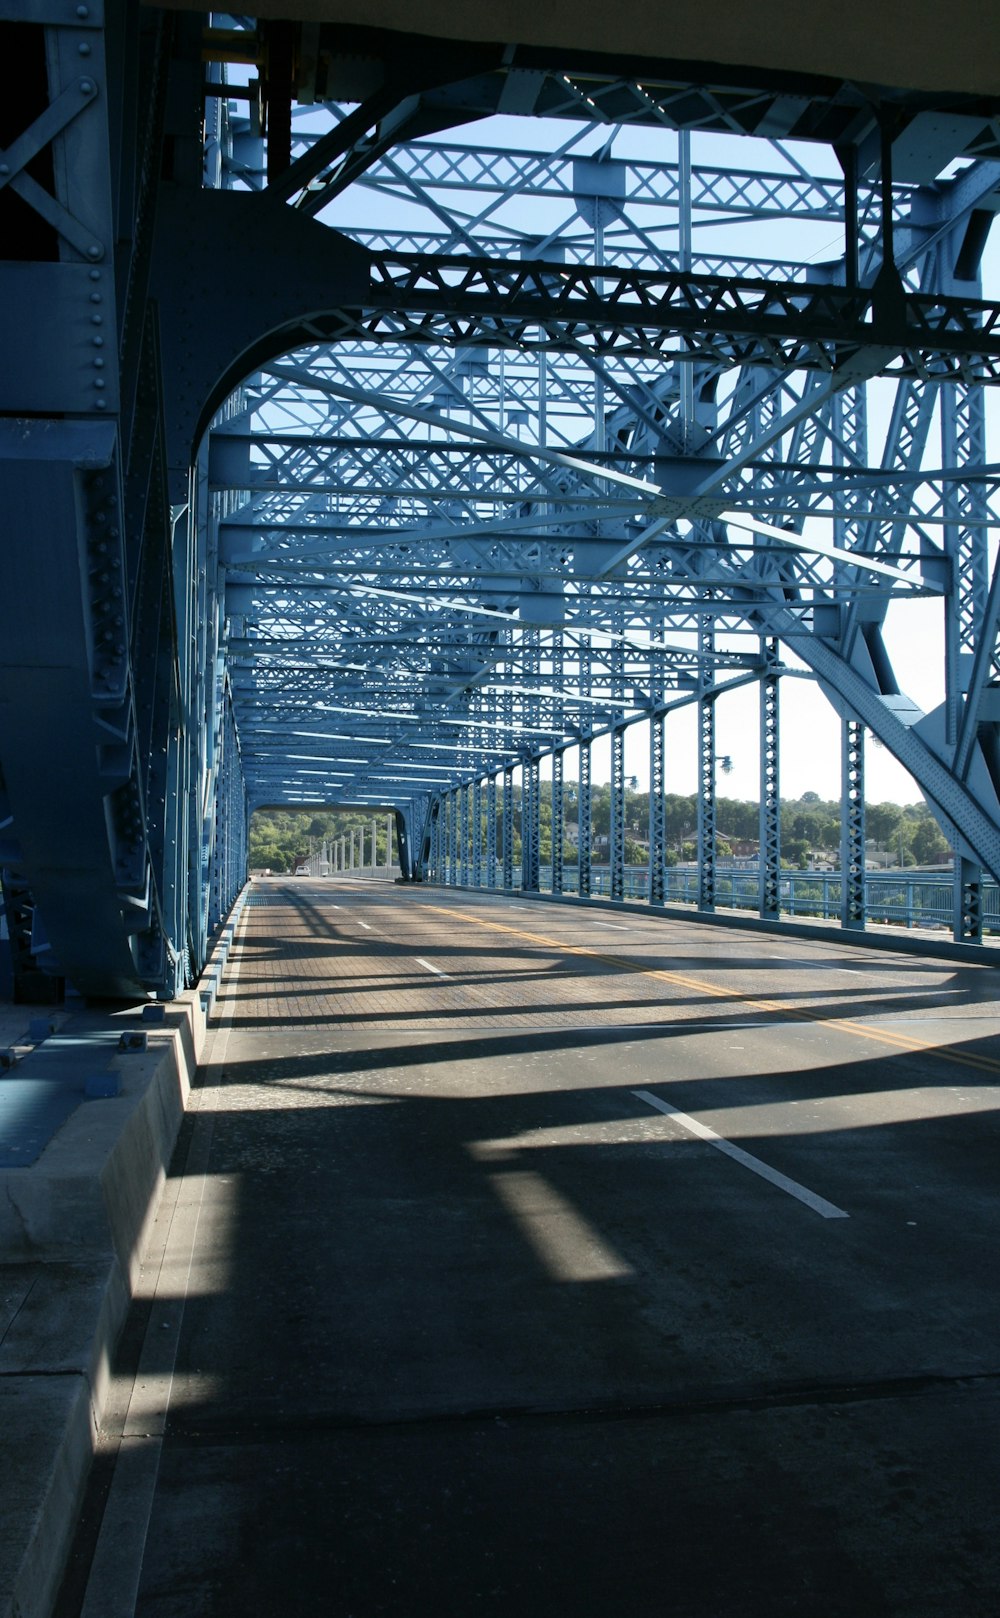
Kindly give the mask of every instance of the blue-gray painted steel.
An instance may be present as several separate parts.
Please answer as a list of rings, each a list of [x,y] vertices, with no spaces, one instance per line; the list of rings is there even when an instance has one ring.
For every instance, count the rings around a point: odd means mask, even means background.
[[[248,815],[255,807],[328,804],[396,813],[402,876],[482,881],[481,783],[486,780],[486,885],[514,885],[512,769],[522,766],[522,885],[539,884],[539,762],[579,744],[578,889],[591,891],[591,737],[612,738],[612,890],[624,896],[624,733],[651,722],[650,890],[658,903],[669,888],[663,825],[666,731],[673,710],[698,705],[700,908],[717,903],[715,709],[739,683],[761,681],[761,914],[778,906],[777,773],[782,645],[819,680],[849,735],[846,925],[863,926],[863,727],[908,768],[957,849],[955,931],[978,937],[984,872],[1000,877],[1000,584],[989,578],[987,535],[1000,516],[981,385],[1000,379],[1000,307],[982,296],[982,251],[1000,199],[1000,144],[990,118],[945,108],[926,151],[905,121],[936,114],[900,93],[896,127],[847,86],[737,92],[706,75],[686,86],[549,51],[532,81],[531,113],[566,120],[556,141],[464,144],[441,128],[441,105],[484,117],[524,90],[506,56],[471,74],[467,51],[412,42],[412,88],[293,114],[290,152],[263,137],[215,62],[205,103],[200,19],[111,0],[107,11],[0,0],[0,27],[17,22],[26,96],[0,170],[0,502],[0,862],[16,913],[20,970],[62,975],[93,994],[171,993],[194,979],[246,873]],[[942,602],[948,638],[939,702],[925,715],[898,689],[890,619],[931,598]],[[616,123],[682,130],[675,158],[617,144]],[[843,177],[790,158],[781,137],[817,138],[834,142]],[[758,136],[725,157],[699,145],[699,129]],[[844,250],[817,264],[814,233],[847,219]],[[893,397],[884,433],[869,405],[872,378]],[[255,23],[233,16],[232,29],[256,55]],[[927,466],[936,420],[942,465]],[[496,781],[504,785],[498,865]]]

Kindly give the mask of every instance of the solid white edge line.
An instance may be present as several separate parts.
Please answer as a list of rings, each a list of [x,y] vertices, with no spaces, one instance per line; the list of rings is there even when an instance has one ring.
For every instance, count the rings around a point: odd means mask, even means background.
[[[157,1483],[181,1330],[204,1199],[207,1169],[214,1128],[214,1114],[196,1118],[194,1133],[160,1258],[161,1275],[172,1240],[181,1184],[188,1175],[197,1173],[201,1181],[196,1204],[185,1209],[187,1227],[181,1237],[185,1280],[180,1296],[165,1281],[163,1297],[159,1282],[154,1290],[148,1321],[81,1610],[79,1618],[134,1618],[148,1533]],[[135,1421],[131,1410],[137,1390],[145,1378],[166,1377],[160,1416]],[[227,1057],[235,1004],[231,999],[214,1032],[205,1064],[220,1069]],[[226,974],[226,987],[236,987],[242,962],[235,948],[250,907],[244,907],[233,942],[234,946]]]
[[[806,1205],[823,1218],[850,1218],[847,1212],[782,1174],[721,1136],[707,1126],[646,1091],[632,1091],[633,1095],[662,1113],[672,1118],[683,1128]]]
[[[416,957],[415,961],[427,971],[442,978],[449,978],[450,975],[445,972],[431,963],[422,958]]]

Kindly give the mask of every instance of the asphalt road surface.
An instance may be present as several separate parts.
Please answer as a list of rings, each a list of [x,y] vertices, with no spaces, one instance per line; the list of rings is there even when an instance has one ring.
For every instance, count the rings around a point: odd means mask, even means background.
[[[239,936],[200,1088],[194,1093],[131,1320],[59,1618],[423,1618],[563,1618],[881,1618],[993,1618],[1000,1609],[1000,1307],[997,1288],[1000,1065],[1000,971],[852,946],[733,932],[688,922],[359,882],[259,882]]]

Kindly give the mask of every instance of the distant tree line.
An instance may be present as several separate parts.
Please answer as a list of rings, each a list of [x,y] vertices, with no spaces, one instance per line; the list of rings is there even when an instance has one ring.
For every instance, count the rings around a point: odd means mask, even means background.
[[[377,833],[377,863],[385,863],[386,813],[373,815],[355,811],[269,811],[255,812],[250,826],[250,865],[253,870],[268,868],[279,874],[291,871],[297,858],[308,856],[312,847],[364,829],[367,852],[373,817]],[[923,865],[947,858],[950,849],[927,805],[883,803],[866,805],[866,833],[871,850],[892,856],[892,864]],[[785,866],[802,869],[813,854],[837,857],[840,844],[840,803],[823,800],[814,792],[805,792],[800,799],[781,801],[781,850]],[[717,853],[726,858],[740,845],[756,844],[759,833],[759,808],[756,802],[719,797],[716,807]],[[664,803],[668,863],[696,858],[697,801],[695,795],[665,794]],[[625,862],[643,865],[649,856],[649,793],[625,790]],[[592,787],[592,837],[597,860],[605,854],[610,833],[611,791],[609,783]],[[565,860],[574,863],[578,853],[578,783],[569,781],[564,784]],[[551,783],[540,783],[540,857],[543,864],[552,859]],[[514,861],[521,859],[521,792],[514,784]]]
[[[383,811],[375,814],[356,811],[261,810],[252,815],[249,838],[249,861],[251,870],[271,869],[275,874],[291,873],[297,859],[305,859],[325,842],[329,844],[342,836],[363,833],[366,861],[370,860],[371,828],[374,820],[376,831],[376,864],[386,863],[387,812]]]

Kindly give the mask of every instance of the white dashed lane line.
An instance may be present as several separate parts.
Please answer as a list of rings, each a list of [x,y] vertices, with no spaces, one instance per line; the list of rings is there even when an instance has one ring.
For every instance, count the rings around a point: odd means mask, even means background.
[[[795,1181],[790,1179],[718,1134],[708,1126],[680,1111],[646,1090],[631,1092],[640,1100],[668,1116],[681,1127],[804,1204],[826,1219],[850,1218],[848,1213]]]
[[[415,959],[417,964],[424,968],[427,971],[439,977],[447,979],[450,975],[426,960],[419,957]]]

